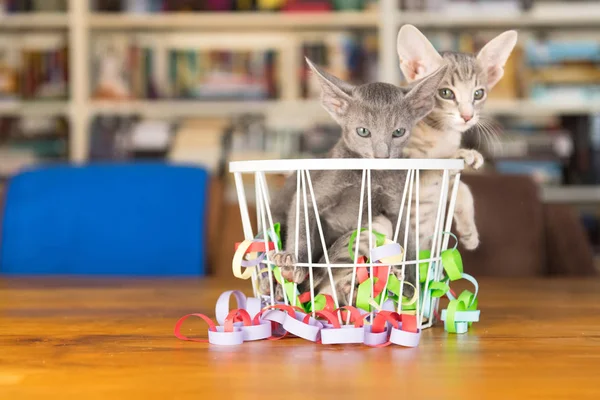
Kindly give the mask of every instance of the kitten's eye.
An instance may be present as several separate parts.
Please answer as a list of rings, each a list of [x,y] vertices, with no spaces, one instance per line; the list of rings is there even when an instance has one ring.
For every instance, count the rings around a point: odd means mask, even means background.
[[[368,137],[372,134],[371,133],[368,129],[360,127],[356,129],[358,135],[362,137]]]
[[[392,134],[393,137],[398,138],[404,136],[406,132],[406,129],[404,128],[398,128],[400,129],[396,129]]]
[[[474,92],[474,99],[477,100],[481,100],[483,98],[485,93],[484,89],[479,89]]]
[[[455,95],[453,91],[447,88],[443,88],[438,91],[439,95],[442,99],[451,100],[455,99]]]

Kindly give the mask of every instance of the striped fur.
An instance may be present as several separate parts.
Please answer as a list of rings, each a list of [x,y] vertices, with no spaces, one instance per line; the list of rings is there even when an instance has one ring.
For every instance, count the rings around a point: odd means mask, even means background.
[[[424,35],[411,25],[404,25],[398,34],[398,52],[401,68],[406,79],[410,82],[423,78],[442,65],[447,65],[448,71],[438,88],[451,90],[455,98],[442,98],[439,92],[435,97],[435,106],[432,112],[418,123],[404,151],[405,156],[411,158],[463,158],[467,166],[476,169],[483,165],[483,157],[477,151],[460,148],[463,133],[477,126],[488,93],[503,75],[503,67],[516,43],[516,32],[512,31],[505,32],[488,43],[477,55],[452,52],[438,53]],[[442,174],[431,171],[421,173],[420,210],[420,236],[424,247],[432,243],[430,238],[434,230],[442,178]],[[479,244],[479,237],[475,221],[473,197],[468,186],[461,182],[459,186],[455,214],[456,229],[466,249],[475,249]],[[485,93],[481,99],[476,98],[475,92],[482,89]],[[462,116],[472,116],[469,121]]]

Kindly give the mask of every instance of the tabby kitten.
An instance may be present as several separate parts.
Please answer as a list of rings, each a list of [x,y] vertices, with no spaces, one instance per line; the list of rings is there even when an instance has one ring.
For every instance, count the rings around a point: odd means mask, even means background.
[[[400,158],[415,124],[435,107],[433,95],[446,71],[445,66],[407,89],[384,83],[373,83],[357,86],[351,85],[319,69],[307,59],[308,63],[318,80],[321,88],[321,102],[324,108],[342,128],[342,136],[328,155],[333,158]],[[362,171],[331,170],[333,171],[311,171],[311,177],[328,250],[336,239],[356,229],[356,216],[360,198]],[[274,255],[273,262],[281,268],[283,277],[300,284],[306,281],[309,271],[304,267],[293,268],[296,262],[295,252],[296,210],[295,176],[291,176],[278,197],[287,199],[287,225],[284,250]],[[395,226],[403,188],[396,183],[405,181],[406,171],[372,171],[371,195],[373,216],[383,215]],[[300,218],[298,262],[308,262],[307,238],[304,218]],[[312,246],[311,256],[314,262],[324,255],[315,221],[311,224],[310,238]],[[314,281],[319,283],[326,272],[326,268],[314,268]],[[365,197],[361,226],[367,226],[367,210]],[[308,201],[309,215],[313,217],[312,202],[309,192]],[[274,215],[282,215],[281,210],[274,210]],[[273,206],[281,207],[279,203]]]
[[[467,166],[478,170],[483,164],[483,158],[478,151],[460,148],[463,133],[483,123],[480,115],[490,90],[496,85],[503,75],[503,69],[517,41],[517,33],[513,31],[506,31],[487,43],[477,55],[451,52],[438,53],[433,46],[419,30],[411,25],[405,25],[399,30],[397,46],[401,69],[408,82],[414,82],[427,76],[445,64],[449,68],[435,96],[435,108],[415,128],[404,153],[408,158],[463,158]],[[441,177],[439,173],[421,172],[420,211],[420,226],[423,248],[430,245],[430,237],[434,230],[437,202],[440,192]],[[454,218],[457,230],[465,249],[475,249],[479,244],[479,235],[475,223],[473,198],[469,187],[461,182],[459,185]]]

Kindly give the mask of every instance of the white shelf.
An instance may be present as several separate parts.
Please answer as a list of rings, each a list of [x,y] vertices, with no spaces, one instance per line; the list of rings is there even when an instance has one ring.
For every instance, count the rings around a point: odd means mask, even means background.
[[[528,100],[489,100],[484,107],[486,113],[495,115],[502,114],[518,116],[534,116],[559,114],[564,115],[574,115],[596,113],[600,113],[600,102],[589,103],[577,102],[547,102]]]
[[[262,112],[279,102],[276,101],[220,101],[170,100],[160,100],[156,101],[92,101],[90,105],[91,114],[115,114],[119,115],[138,114],[144,116],[160,118],[172,118],[206,116],[224,116],[246,112]]]
[[[596,28],[600,25],[600,5],[587,3],[587,5],[579,3],[570,5],[558,4],[542,4],[526,12],[500,14],[496,13],[492,14],[448,12],[416,12],[398,11],[397,20],[399,24],[409,23],[418,27],[445,28],[481,27],[486,28],[502,27],[517,28],[539,27],[588,26]]]
[[[541,194],[543,201],[547,203],[579,204],[588,203],[600,203],[600,186],[565,186],[553,187],[549,186],[547,187],[542,187]]]
[[[0,14],[0,29],[39,29],[62,28],[67,28],[69,23],[68,14],[58,12],[54,13],[50,12],[34,12],[30,13],[10,14]]]
[[[19,116],[23,115],[32,116],[46,116],[67,115],[69,110],[69,103],[66,101],[52,101],[33,101],[29,102],[13,101],[0,101],[0,116]]]
[[[287,113],[322,116],[326,114],[318,101],[309,100],[291,101],[268,100],[262,101],[211,101],[189,100],[160,100],[156,101],[92,101],[90,105],[91,115],[108,114],[126,115],[133,114],[157,118],[172,118],[214,116],[226,116],[244,113],[260,112],[268,114]]]
[[[312,28],[332,29],[337,28],[376,28],[378,24],[378,13],[371,11],[363,12],[296,13],[261,13],[257,12],[209,13],[179,13],[157,14],[129,14],[93,13],[89,15],[89,23],[92,28],[99,29],[117,29],[121,30],[138,29],[183,29],[206,30],[244,30],[249,29],[272,30],[294,30]]]
[[[159,100],[155,101],[91,101],[92,114],[109,113],[124,115],[129,114],[138,114],[157,117],[168,117],[219,116],[223,116],[249,112],[284,112],[297,114],[304,113],[309,116],[322,116],[324,112],[318,100],[281,101],[277,100],[255,101],[210,101],[188,100]],[[546,115],[560,114],[564,115],[600,113],[600,103],[545,103],[528,100],[490,100],[485,107],[486,113],[495,115],[502,114],[519,116]]]

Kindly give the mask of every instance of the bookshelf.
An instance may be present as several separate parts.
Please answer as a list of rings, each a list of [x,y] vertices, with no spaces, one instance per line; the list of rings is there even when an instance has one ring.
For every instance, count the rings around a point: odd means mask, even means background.
[[[315,101],[300,99],[297,80],[298,50],[301,35],[311,32],[357,29],[375,30],[378,35],[379,67],[378,74],[381,81],[397,83],[399,79],[396,50],[396,36],[400,24],[409,22],[421,28],[446,29],[470,28],[501,29],[514,27],[523,29],[545,27],[566,29],[583,28],[597,30],[600,25],[600,7],[594,3],[588,7],[574,7],[565,2],[540,4],[530,11],[522,13],[489,15],[475,14],[445,15],[441,17],[439,13],[400,11],[396,0],[380,0],[377,10],[338,12],[315,14],[289,14],[254,12],[184,13],[153,14],[103,13],[90,11],[90,0],[69,0],[67,13],[0,14],[0,31],[7,32],[59,30],[67,34],[70,51],[70,99],[66,101],[14,102],[0,105],[0,115],[64,115],[69,118],[71,126],[70,157],[73,162],[86,162],[89,139],[89,124],[92,117],[101,114],[137,114],[156,117],[172,118],[192,116],[222,116],[249,111],[277,114],[283,109],[309,113],[317,119],[326,116]],[[251,101],[204,101],[164,100],[150,101],[142,100],[129,102],[92,100],[90,90],[90,39],[95,33],[110,32],[159,32],[198,35],[226,34],[239,39],[241,30],[245,33],[241,40],[251,40],[249,35],[265,35],[278,38],[289,51],[284,52],[282,63],[290,68],[281,79],[281,100]],[[600,104],[580,103],[542,103],[525,100],[491,100],[486,107],[489,114],[518,115],[568,115],[600,112]]]
[[[0,14],[0,30],[29,29],[46,29],[67,28],[69,25],[69,19],[67,14],[62,12],[35,12],[37,13],[17,14]]]
[[[565,6],[560,4],[548,4],[538,7],[526,12],[511,12],[495,14],[476,14],[470,15],[450,13],[441,19],[438,13],[401,11],[397,12],[396,19],[398,25],[409,23],[422,28],[503,28],[507,27],[516,28],[533,28],[552,27],[573,28],[588,27],[597,28],[600,23],[600,7]]]
[[[94,13],[89,20],[90,27],[94,29],[107,29],[130,30],[146,29],[150,30],[163,29],[175,29],[179,30],[192,29],[231,31],[263,30],[267,27],[271,30],[284,30],[291,31],[305,29],[371,28],[377,29],[379,16],[376,11],[348,11],[314,14],[296,14],[253,12],[215,13],[208,15],[201,13],[183,13],[153,14],[148,15],[134,14]]]

